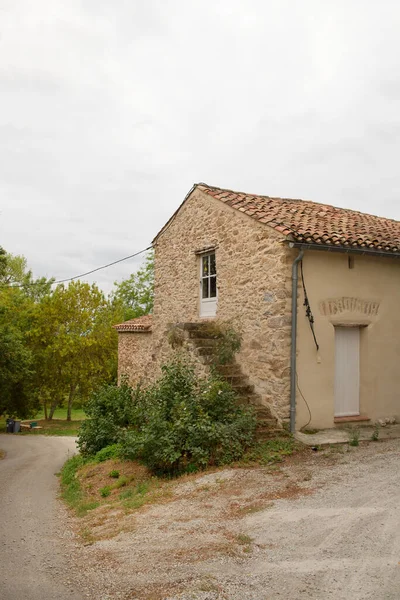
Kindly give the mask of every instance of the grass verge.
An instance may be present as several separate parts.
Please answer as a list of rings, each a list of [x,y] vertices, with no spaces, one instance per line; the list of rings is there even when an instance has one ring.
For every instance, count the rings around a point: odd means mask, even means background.
[[[41,429],[33,429],[22,432],[17,435],[40,435],[63,436],[77,436],[82,422],[85,418],[85,415],[82,409],[74,409],[72,412],[72,421],[66,421],[67,410],[62,408],[55,411],[54,418],[50,421],[46,421],[44,418],[43,412],[38,413],[36,417],[30,421],[36,421],[38,425]],[[6,421],[4,417],[0,417],[0,433],[6,433]]]

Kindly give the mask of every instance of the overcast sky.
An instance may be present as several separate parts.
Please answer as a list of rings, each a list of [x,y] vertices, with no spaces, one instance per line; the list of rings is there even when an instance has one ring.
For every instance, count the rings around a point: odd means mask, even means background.
[[[8,251],[25,255],[36,276],[70,277],[145,248],[196,182],[261,194],[309,199],[400,219],[400,3],[395,0],[97,0],[0,0],[0,244]],[[133,259],[90,277],[108,292],[115,280],[127,277],[141,262]]]

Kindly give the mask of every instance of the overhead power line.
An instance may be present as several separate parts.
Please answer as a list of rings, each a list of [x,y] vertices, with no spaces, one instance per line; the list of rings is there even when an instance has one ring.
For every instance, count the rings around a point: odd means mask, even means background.
[[[52,284],[58,284],[67,282],[82,278],[94,273],[112,266],[140,255],[149,250],[153,248],[151,245],[144,249],[133,254],[117,260],[89,271],[72,277],[54,281]],[[28,284],[20,284],[9,286],[12,287],[24,287],[27,285],[37,285],[37,282],[33,282]]]

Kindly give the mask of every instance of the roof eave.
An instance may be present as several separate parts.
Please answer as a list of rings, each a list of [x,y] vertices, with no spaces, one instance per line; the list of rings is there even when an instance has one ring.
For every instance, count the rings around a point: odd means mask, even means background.
[[[318,244],[298,242],[288,240],[290,248],[296,248],[306,250],[327,251],[325,252],[365,255],[379,257],[400,259],[400,252],[386,251],[376,250],[367,248],[335,246],[324,244]]]

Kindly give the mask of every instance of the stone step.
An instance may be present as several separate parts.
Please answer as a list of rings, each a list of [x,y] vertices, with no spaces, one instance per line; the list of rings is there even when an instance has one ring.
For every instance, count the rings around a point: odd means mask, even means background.
[[[214,348],[211,346],[204,346],[196,348],[198,355],[203,356],[212,356],[214,359],[215,361],[215,355]]]
[[[258,419],[262,420],[263,419],[272,419],[274,418],[271,413],[270,409],[266,407],[259,407],[255,406],[255,411]]]
[[[255,433],[255,440],[259,442],[268,441],[268,440],[281,435],[283,430],[280,428],[273,428],[271,427],[270,429],[263,431],[258,432],[257,430]]]
[[[269,428],[274,427],[277,425],[277,421],[274,417],[269,419],[257,419],[257,425],[256,430],[260,431],[264,429],[271,429]]]
[[[191,340],[196,339],[209,339],[217,341],[220,336],[216,333],[212,331],[208,331],[205,329],[197,328],[199,329],[195,329],[189,330],[189,337]]]
[[[233,390],[241,397],[251,395],[254,390],[254,385],[250,384],[235,384],[237,385],[232,385]]]
[[[216,341],[215,339],[203,338],[192,338],[191,341],[196,347],[196,348],[205,347],[211,347],[215,348],[216,346]]]
[[[234,364],[230,364],[218,365],[217,369],[221,376],[226,377],[233,375],[241,375],[242,373],[239,365],[232,363]]]
[[[237,374],[237,375],[224,376],[223,379],[225,381],[235,388],[238,386],[248,385],[248,377],[241,374]]]

